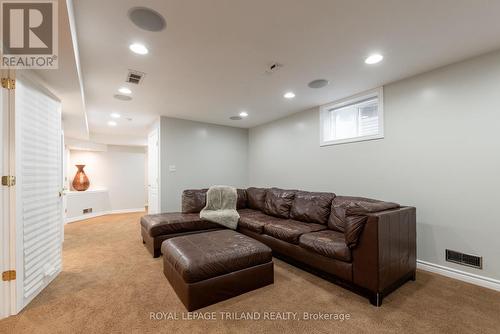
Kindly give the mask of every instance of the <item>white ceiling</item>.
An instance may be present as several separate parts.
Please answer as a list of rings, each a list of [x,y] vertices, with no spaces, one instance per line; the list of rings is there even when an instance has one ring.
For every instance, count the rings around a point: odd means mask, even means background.
[[[62,101],[62,108],[64,132],[66,136],[81,139],[89,139],[89,135],[84,103],[81,93],[81,87],[76,64],[75,51],[72,39],[70,28],[68,12],[65,1],[59,1],[58,14],[59,60],[59,66],[58,70],[36,70],[34,71],[57,97]]]
[[[125,135],[144,136],[150,124],[160,115],[240,127],[251,127],[315,106],[409,76],[500,48],[500,19],[500,1],[476,0],[376,0],[214,0],[210,1],[178,0],[135,1],[131,0],[75,0],[74,4],[90,131],[101,135]],[[147,6],[163,14],[167,22],[167,29],[161,32],[150,32],[139,29],[128,20],[126,11],[135,6]],[[134,99],[130,102],[116,101],[113,96],[124,82],[128,68],[148,73],[140,86],[131,86]],[[150,53],[145,56],[133,55],[127,48],[133,42],[141,42],[149,47]],[[376,50],[385,56],[383,63],[372,66],[364,64],[365,57]],[[307,88],[307,82],[318,78],[330,79],[330,86],[317,90]],[[263,72],[273,60],[285,65],[279,72],[270,75]],[[112,111],[123,114],[117,127],[111,128],[106,124]],[[241,122],[227,119],[243,110],[251,115]],[[291,101],[281,97],[289,89],[298,95]]]

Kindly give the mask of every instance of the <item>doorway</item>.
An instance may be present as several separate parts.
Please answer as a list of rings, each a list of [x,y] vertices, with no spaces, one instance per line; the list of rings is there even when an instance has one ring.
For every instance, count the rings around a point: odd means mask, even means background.
[[[148,136],[148,213],[153,214],[160,213],[161,209],[159,203],[160,199],[159,190],[159,140],[158,129],[154,129]]]

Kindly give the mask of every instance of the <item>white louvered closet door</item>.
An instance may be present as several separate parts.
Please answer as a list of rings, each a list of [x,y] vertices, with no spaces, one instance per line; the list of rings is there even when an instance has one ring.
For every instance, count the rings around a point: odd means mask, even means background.
[[[25,306],[54,279],[61,270],[63,225],[62,220],[62,201],[59,193],[62,188],[61,116],[60,103],[52,98],[41,88],[27,79],[19,78],[16,83],[15,100],[15,134],[16,204],[16,233],[17,307],[19,311]]]

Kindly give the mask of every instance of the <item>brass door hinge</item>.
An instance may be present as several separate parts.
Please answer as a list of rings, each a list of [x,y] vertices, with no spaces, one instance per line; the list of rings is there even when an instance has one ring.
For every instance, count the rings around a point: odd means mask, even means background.
[[[11,281],[16,279],[16,271],[14,270],[7,270],[9,271],[4,271],[2,274],[2,280],[5,281]]]
[[[15,176],[2,176],[1,180],[2,182],[2,186],[12,187],[13,186],[16,184],[16,180]]]
[[[1,84],[3,88],[10,90],[14,90],[15,88],[15,79],[7,78],[2,78],[1,80]]]

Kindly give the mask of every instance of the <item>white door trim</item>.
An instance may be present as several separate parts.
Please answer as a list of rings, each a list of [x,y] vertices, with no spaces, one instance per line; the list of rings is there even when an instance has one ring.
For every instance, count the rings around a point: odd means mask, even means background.
[[[11,187],[9,190],[9,214],[8,212],[9,220],[8,227],[9,225],[9,266],[17,271],[16,260],[16,231],[15,218],[16,214],[15,205],[15,187]],[[9,113],[9,122],[8,126],[9,132],[9,152],[8,150],[9,157],[8,168],[9,175],[15,175],[15,137],[15,121],[14,123],[15,115],[15,90],[9,92],[9,107],[8,105]],[[17,314],[17,279],[10,282],[9,290],[10,314],[12,315]],[[16,78],[16,72],[11,72],[10,77],[12,78]]]
[[[8,189],[2,186],[0,189],[0,207],[1,211],[0,218],[0,272],[7,270],[10,263],[9,258],[9,247],[10,243],[8,229],[8,210],[9,206],[8,199]],[[2,176],[7,174],[8,166],[8,150],[9,146],[8,133],[8,91],[1,89],[0,94],[0,137],[1,141],[0,154],[0,175]],[[4,318],[10,315],[9,304],[10,299],[9,294],[8,283],[2,280],[0,290],[0,319]],[[0,76],[4,77],[3,70]]]
[[[12,217],[15,212],[12,208],[12,199],[15,193],[13,187],[1,187],[2,194],[0,206],[2,210],[0,218],[0,239],[1,243],[0,254],[0,265],[1,272],[8,270],[15,270],[15,245],[14,241],[15,233]],[[12,163],[13,153],[11,149],[14,141],[14,135],[12,131],[13,124],[15,91],[0,88],[1,99],[0,114],[1,120],[0,124],[1,128],[0,135],[2,145],[0,153],[1,172],[2,175],[15,175]],[[15,314],[16,280],[4,282],[2,279],[1,283],[0,304],[0,319]],[[8,77],[15,80],[15,71],[0,70],[0,76],[4,78]]]

